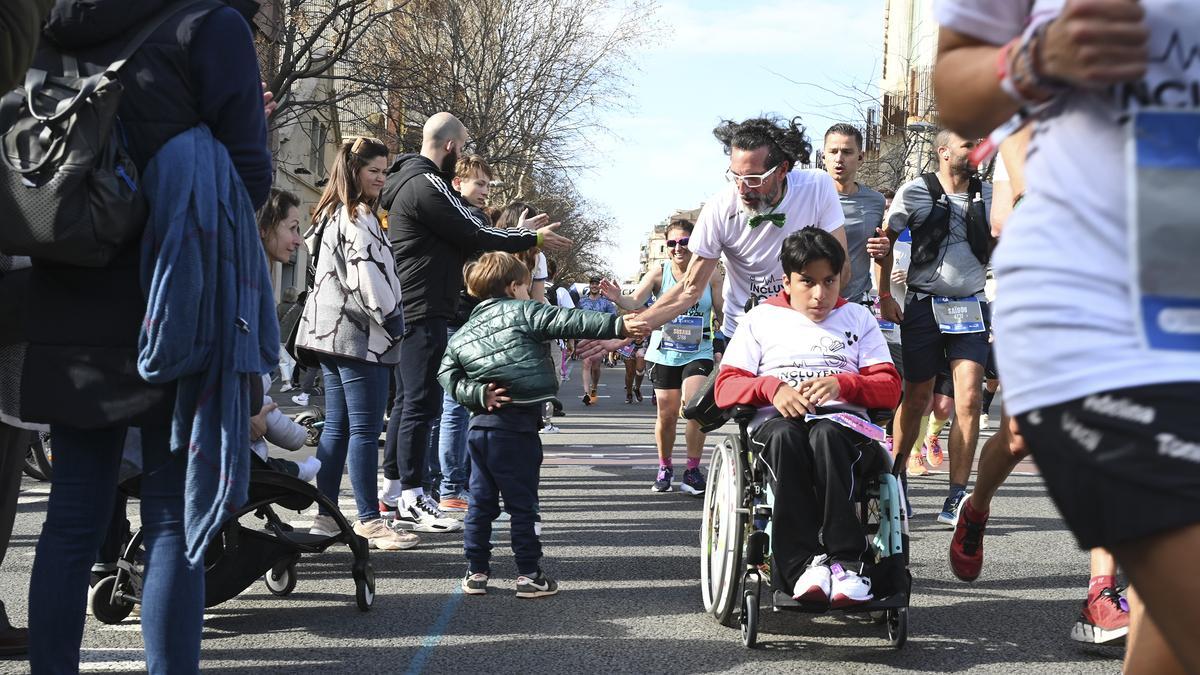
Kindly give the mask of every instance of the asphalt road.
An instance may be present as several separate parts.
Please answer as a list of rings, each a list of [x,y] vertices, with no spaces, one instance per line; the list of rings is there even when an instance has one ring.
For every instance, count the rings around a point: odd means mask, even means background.
[[[913,480],[912,570],[915,580],[908,645],[900,652],[889,647],[882,627],[857,619],[764,613],[759,650],[744,650],[737,631],[722,627],[701,609],[698,566],[701,501],[678,493],[656,494],[649,490],[655,468],[650,401],[628,407],[620,394],[586,410],[578,400],[578,379],[563,385],[568,416],[557,420],[564,432],[544,437],[546,458],[541,491],[545,569],[563,582],[559,596],[529,601],[514,598],[514,571],[501,523],[491,590],[487,596],[463,596],[457,588],[464,569],[460,534],[424,535],[421,546],[410,551],[371,554],[378,578],[378,597],[370,613],[356,610],[348,550],[338,549],[300,561],[296,591],[287,598],[275,598],[258,582],[237,598],[207,611],[202,669],[213,672],[363,673],[698,672],[1120,672],[1120,648],[1083,648],[1067,639],[1087,584],[1087,558],[1075,546],[1036,475],[1014,476],[995,503],[986,546],[988,558],[982,578],[972,585],[956,581],[948,571],[945,554],[951,531],[933,522],[947,486],[944,474]],[[24,623],[28,576],[49,486],[25,478],[12,546],[0,570],[0,593],[15,623]],[[82,667],[87,672],[135,672],[144,668],[136,616],[115,627],[87,618]],[[0,659],[0,674],[29,672],[25,661]],[[619,392],[621,372],[608,370],[601,392]],[[353,512],[346,480],[341,502],[346,513]],[[291,513],[293,523],[306,526],[312,515]]]

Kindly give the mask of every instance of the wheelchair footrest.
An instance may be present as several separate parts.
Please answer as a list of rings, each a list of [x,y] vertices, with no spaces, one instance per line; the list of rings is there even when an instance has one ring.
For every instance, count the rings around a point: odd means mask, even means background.
[[[909,594],[903,592],[872,600],[862,604],[844,608],[833,609],[827,604],[805,603],[794,600],[791,596],[784,592],[775,590],[772,598],[773,610],[777,612],[786,611],[821,614],[836,611],[846,613],[867,612],[901,608],[909,606]]]

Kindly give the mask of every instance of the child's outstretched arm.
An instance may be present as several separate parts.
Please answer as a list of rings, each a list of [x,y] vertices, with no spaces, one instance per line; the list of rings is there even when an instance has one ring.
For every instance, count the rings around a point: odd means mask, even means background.
[[[644,322],[632,315],[619,317],[611,314],[580,309],[562,308],[543,304],[525,303],[529,321],[537,339],[606,339],[630,337],[642,337],[645,332],[638,329],[645,326]]]

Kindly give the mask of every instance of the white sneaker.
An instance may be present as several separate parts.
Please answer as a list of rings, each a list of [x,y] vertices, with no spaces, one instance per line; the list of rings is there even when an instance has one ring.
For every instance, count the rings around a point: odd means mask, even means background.
[[[359,522],[354,525],[354,532],[367,540],[369,547],[383,551],[402,550],[410,549],[418,545],[420,541],[418,536],[410,532],[402,532],[391,529],[383,519],[379,518],[366,522]]]
[[[540,430],[540,433],[549,434],[556,434],[560,432],[560,428],[552,424],[548,424]]]
[[[832,578],[831,607],[840,608],[864,603],[872,599],[870,579],[845,569],[839,564],[834,563],[830,569]]]
[[[285,393],[295,389],[294,385],[289,384],[285,384],[280,387],[280,393]]]
[[[314,456],[306,458],[302,461],[297,463],[299,471],[297,477],[304,482],[312,482],[316,477],[321,467],[321,461]]]
[[[988,413],[982,413],[979,418],[979,425],[981,430],[987,430],[990,426],[990,419]]]
[[[309,394],[302,392],[302,393],[291,397],[292,401],[297,405],[302,406],[309,406]]]
[[[831,569],[825,564],[828,556],[820,555],[815,558],[796,583],[793,594],[793,599],[800,602],[823,603],[829,602],[831,586]]]
[[[462,522],[444,515],[435,502],[427,496],[423,496],[414,504],[410,505],[400,504],[392,524],[393,529],[420,532],[445,533],[454,532],[462,530]]]
[[[314,518],[312,526],[308,529],[310,534],[327,537],[337,536],[341,531],[335,519],[331,516],[319,514]]]

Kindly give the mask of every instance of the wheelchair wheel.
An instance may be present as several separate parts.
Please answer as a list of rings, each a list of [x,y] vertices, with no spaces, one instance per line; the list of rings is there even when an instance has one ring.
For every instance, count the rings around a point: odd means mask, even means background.
[[[900,608],[887,610],[886,621],[888,638],[892,646],[897,649],[901,649],[906,643],[908,632],[908,607],[902,607]]]
[[[756,575],[752,582],[748,574],[744,584],[742,611],[739,621],[741,626],[742,636],[742,642],[745,647],[752,649],[756,646],[759,622],[760,607],[759,603],[760,599],[761,583]]]
[[[727,440],[718,446],[711,465],[709,487],[707,491],[701,537],[701,577],[705,608],[724,625],[733,627],[732,619],[737,608],[742,570],[742,549],[747,519],[744,513],[738,513],[744,499],[745,479],[734,443]]]

